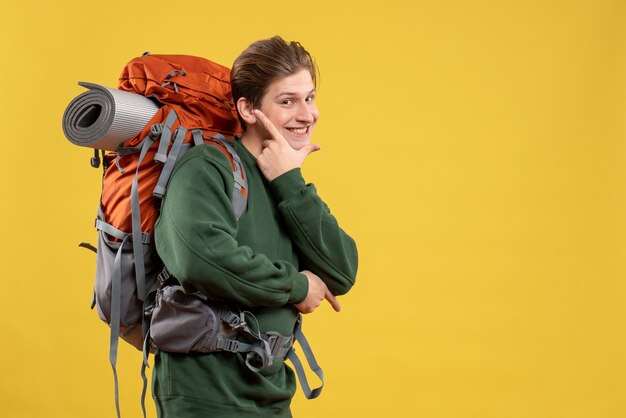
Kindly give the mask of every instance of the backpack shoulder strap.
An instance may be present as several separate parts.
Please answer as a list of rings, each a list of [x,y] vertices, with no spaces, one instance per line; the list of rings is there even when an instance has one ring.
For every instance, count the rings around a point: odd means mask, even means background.
[[[205,142],[211,144],[224,153],[230,162],[234,177],[234,184],[232,202],[236,218],[239,219],[246,209],[247,203],[247,199],[248,185],[243,165],[239,156],[234,148],[223,135],[219,134],[218,133]]]

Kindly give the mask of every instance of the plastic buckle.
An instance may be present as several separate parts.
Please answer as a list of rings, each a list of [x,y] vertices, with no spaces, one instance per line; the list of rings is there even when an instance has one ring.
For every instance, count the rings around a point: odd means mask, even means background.
[[[234,352],[238,352],[237,351],[239,347],[239,342],[235,340],[222,340],[224,341],[222,349],[226,351]]]
[[[271,334],[267,333],[269,334],[265,334],[266,340],[268,344],[271,355],[274,358],[284,357],[284,356],[289,350],[293,345],[293,336],[283,336],[279,334]]]
[[[242,313],[240,316],[235,314],[234,312],[229,311],[223,316],[223,321],[227,323],[232,329],[236,330],[244,327],[247,325],[244,317]]]
[[[270,335],[268,336],[267,337],[267,342],[269,347],[269,351],[272,357],[276,357],[277,352],[280,347],[280,345],[278,344],[281,339],[279,335]]]
[[[167,280],[171,277],[172,277],[172,275],[167,268],[164,267],[162,271],[157,275],[157,279],[162,286],[165,282]]]
[[[160,123],[156,123],[158,124],[154,124],[150,127],[150,131],[149,135],[152,140],[156,140],[162,133],[164,128],[164,125]]]

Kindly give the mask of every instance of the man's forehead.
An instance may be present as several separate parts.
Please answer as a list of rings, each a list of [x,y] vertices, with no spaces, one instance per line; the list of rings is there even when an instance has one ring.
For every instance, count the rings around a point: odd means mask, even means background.
[[[315,87],[312,80],[311,75],[308,70],[304,69],[303,70],[285,77],[273,81],[268,87],[267,93],[273,97],[289,94],[309,94],[315,91]]]

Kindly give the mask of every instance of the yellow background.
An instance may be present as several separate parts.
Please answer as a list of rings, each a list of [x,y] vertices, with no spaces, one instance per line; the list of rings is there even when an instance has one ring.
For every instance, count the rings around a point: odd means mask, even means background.
[[[25,1],[0,4],[0,125],[2,129],[0,176],[0,415],[6,417],[114,417],[112,376],[108,361],[108,329],[89,308],[95,263],[92,254],[76,246],[81,240],[95,242],[94,220],[99,195],[100,171],[89,168],[90,150],[73,146],[62,136],[61,117],[66,104],[84,90],[75,84],[82,80],[114,86],[124,63],[143,52],[197,54],[227,65],[252,41],[277,34],[304,43],[320,65],[319,105],[322,116],[314,138],[323,148],[306,162],[305,173],[359,244],[361,262],[356,288],[342,300],[344,310],[336,315],[327,305],[305,319],[305,328],[328,380],[322,398],[307,402],[299,391],[292,404],[295,417],[564,418],[626,418],[626,339],[624,335],[626,256],[626,3],[622,1],[321,1],[315,2],[253,1]],[[124,345],[119,360],[122,408],[125,417],[139,417],[140,353]]]

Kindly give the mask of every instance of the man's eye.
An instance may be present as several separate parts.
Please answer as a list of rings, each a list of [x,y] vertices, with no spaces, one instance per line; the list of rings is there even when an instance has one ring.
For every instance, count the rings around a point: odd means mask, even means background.
[[[282,101],[282,104],[285,105],[289,105],[293,104],[293,100],[291,99],[286,99]]]
[[[307,103],[309,103],[314,102],[315,96],[309,96],[305,99]]]

